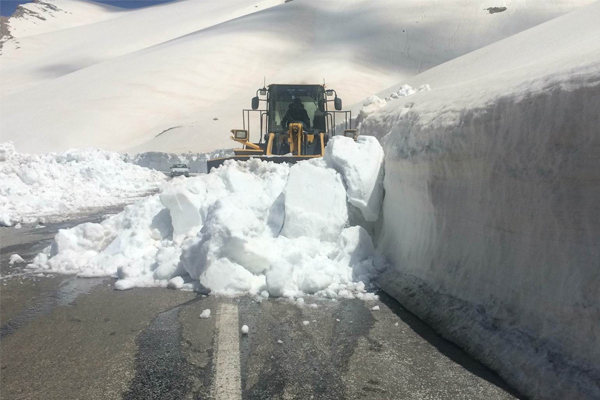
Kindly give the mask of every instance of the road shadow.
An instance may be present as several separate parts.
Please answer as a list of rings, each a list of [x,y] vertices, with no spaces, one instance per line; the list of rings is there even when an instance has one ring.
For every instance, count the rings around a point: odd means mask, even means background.
[[[380,301],[384,304],[416,333],[433,346],[442,354],[474,375],[496,386],[518,399],[527,400],[527,397],[519,393],[513,388],[508,385],[499,375],[475,359],[462,349],[453,343],[445,339],[430,326],[404,307],[396,300],[386,293],[382,291],[379,293]]]

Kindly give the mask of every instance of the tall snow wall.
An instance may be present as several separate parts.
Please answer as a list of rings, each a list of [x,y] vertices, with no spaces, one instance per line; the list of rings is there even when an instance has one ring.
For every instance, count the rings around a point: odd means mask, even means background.
[[[600,342],[598,335],[600,316],[600,130],[600,86],[570,91],[559,90],[525,99],[518,103],[500,102],[485,110],[470,111],[464,114],[459,125],[439,131],[412,127],[409,119],[397,125],[387,144],[383,230],[379,239],[379,248],[394,260],[397,269],[381,279],[384,289],[455,342],[459,343],[523,391],[538,399],[600,399]],[[409,144],[403,140],[409,136],[427,138],[424,142]]]
[[[585,40],[599,41],[598,30],[580,40],[555,38],[562,55],[549,46],[545,59],[536,54],[526,64],[518,56],[545,46],[543,37],[553,31],[565,33],[556,23],[546,30],[530,32],[523,36],[427,73],[410,83],[415,87],[430,82],[432,91],[393,101],[361,123],[361,134],[374,134],[382,140],[386,153],[382,226],[377,247],[393,261],[396,268],[380,278],[381,287],[442,333],[495,370],[521,392],[534,399],[600,399],[600,67],[600,47]],[[573,20],[561,28],[585,31],[600,14],[600,2],[581,21]],[[487,57],[487,66],[468,69]]]

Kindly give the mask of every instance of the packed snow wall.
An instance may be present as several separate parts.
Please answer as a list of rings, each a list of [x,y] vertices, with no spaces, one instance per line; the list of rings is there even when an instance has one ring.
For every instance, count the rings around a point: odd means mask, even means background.
[[[600,112],[600,1],[581,10],[573,12],[429,70],[376,96],[386,101],[367,101],[362,112],[361,134],[373,134],[381,139],[386,153],[382,228],[377,241],[378,250],[389,256],[395,269],[379,280],[384,289],[446,336],[495,370],[521,392],[533,399],[600,399]],[[401,94],[403,85],[417,88],[426,84],[431,89]]]
[[[385,140],[386,158],[384,217],[378,247],[394,261],[396,269],[381,279],[382,286],[409,308],[499,372],[509,381],[535,399],[600,399],[600,340],[597,333],[600,316],[600,124],[600,86],[573,88],[560,88],[529,95],[515,102],[513,98],[501,99],[489,107],[465,111],[455,125],[445,127],[419,124],[416,115],[397,120],[383,130],[392,129]]]

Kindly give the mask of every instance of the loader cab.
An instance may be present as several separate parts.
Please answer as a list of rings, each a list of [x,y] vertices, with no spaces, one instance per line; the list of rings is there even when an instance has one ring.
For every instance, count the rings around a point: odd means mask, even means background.
[[[302,123],[305,131],[312,133],[326,132],[325,111],[325,91],[323,86],[319,85],[270,85],[268,93],[268,125],[267,130],[270,132],[287,132],[289,124],[295,122]]]
[[[358,133],[351,125],[351,111],[342,111],[342,102],[335,91],[318,84],[273,84],[257,90],[256,95],[251,102],[251,109],[243,109],[243,129],[231,129],[231,139],[239,143],[243,147],[234,149],[234,156],[212,159],[207,162],[208,170],[222,164],[227,160],[247,160],[251,158],[257,158],[275,162],[292,163],[310,158],[321,157],[325,155],[325,147],[331,137],[336,135],[336,130],[345,136],[351,136],[356,140]]]

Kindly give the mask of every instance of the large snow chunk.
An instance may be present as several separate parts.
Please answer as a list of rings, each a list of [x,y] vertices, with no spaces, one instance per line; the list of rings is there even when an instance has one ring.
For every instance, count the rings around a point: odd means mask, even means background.
[[[209,267],[204,270],[200,277],[200,282],[205,286],[211,289],[214,294],[233,295],[248,292],[258,292],[264,285],[264,277],[254,275],[238,264],[232,262],[226,258],[221,258],[211,263]]]
[[[367,221],[376,221],[379,215],[383,194],[383,170],[384,152],[377,139],[371,136],[359,136],[356,141],[350,138],[337,136],[331,140],[326,148],[325,158],[326,162],[343,176],[347,189],[348,201],[360,210]]]
[[[174,236],[187,235],[194,235],[199,231],[200,227],[204,224],[208,205],[227,193],[224,182],[216,174],[206,175],[206,179],[201,180],[193,179],[187,179],[176,185],[169,186],[161,193],[160,198],[163,205],[169,209],[172,220]]]
[[[360,117],[364,118],[383,107],[386,105],[386,100],[382,99],[375,95],[373,95],[364,100],[363,105],[359,113]]]
[[[285,197],[285,221],[281,234],[289,238],[304,236],[330,241],[335,241],[340,231],[348,223],[348,213],[345,188],[339,175],[333,170],[325,168],[319,163],[302,162],[295,165],[290,169],[290,174],[284,191]]]

